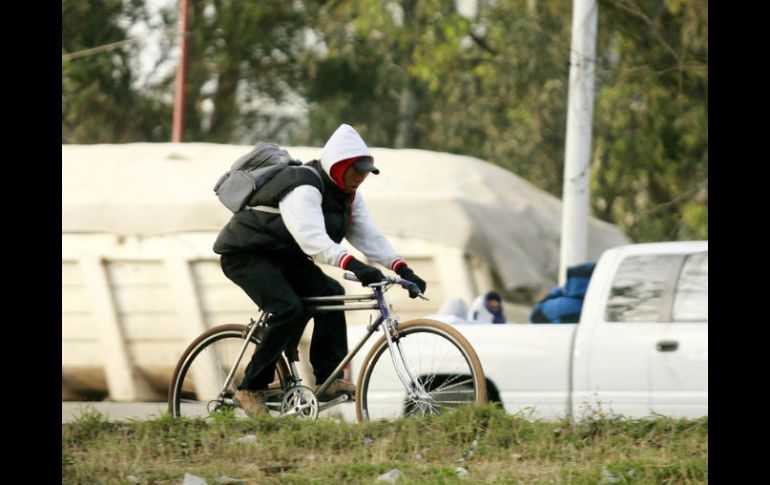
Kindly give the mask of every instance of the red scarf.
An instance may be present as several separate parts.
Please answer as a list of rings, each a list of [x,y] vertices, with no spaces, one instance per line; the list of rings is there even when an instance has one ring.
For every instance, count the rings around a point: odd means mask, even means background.
[[[331,178],[337,185],[341,189],[347,193],[343,180],[343,175],[348,168],[361,157],[352,157],[354,158],[345,159],[337,162],[331,167],[330,174]],[[355,196],[355,190],[350,194],[351,200],[351,207]],[[352,223],[352,209],[349,218],[349,224]]]
[[[330,173],[331,177],[338,187],[344,191],[346,191],[345,186],[343,180],[343,175],[347,168],[355,162],[355,161],[361,157],[355,157],[346,159],[336,162],[331,168]]]

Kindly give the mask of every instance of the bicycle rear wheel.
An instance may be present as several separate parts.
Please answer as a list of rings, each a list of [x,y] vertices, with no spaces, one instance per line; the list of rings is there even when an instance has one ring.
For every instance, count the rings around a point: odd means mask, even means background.
[[[376,341],[363,362],[356,389],[356,410],[359,421],[396,418],[413,415],[437,414],[462,405],[483,404],[486,400],[486,383],[481,364],[475,351],[466,339],[455,329],[444,323],[431,320],[420,319],[398,324],[398,340],[404,363],[418,380],[426,392],[422,395],[409,395],[394,369],[385,334]]]
[[[245,370],[259,342],[256,334],[250,341],[227,388],[222,392],[224,382],[236,360],[243,344],[246,326],[237,324],[228,324],[215,327],[205,332],[189,345],[182,355],[173,374],[168,395],[168,411],[175,417],[206,417],[215,412],[231,410],[238,416],[246,417],[245,413],[233,403],[233,396],[244,375]],[[280,403],[281,391],[286,385],[290,375],[285,359],[281,356],[276,367],[276,378],[269,388],[275,390],[275,396],[268,399],[268,403],[273,402]]]

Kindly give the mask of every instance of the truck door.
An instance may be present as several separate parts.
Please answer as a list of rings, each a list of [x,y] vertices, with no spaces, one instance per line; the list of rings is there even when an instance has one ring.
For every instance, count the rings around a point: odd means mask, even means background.
[[[594,326],[576,341],[576,351],[585,352],[585,356],[576,354],[576,363],[581,362],[586,366],[583,378],[576,381],[573,405],[578,415],[591,410],[581,410],[581,403],[591,402],[595,410],[597,403],[603,410],[631,417],[650,416],[652,403],[651,394],[651,363],[660,326],[660,308],[664,301],[672,263],[677,259],[678,255],[632,254],[622,258],[609,286],[594,300],[608,302],[602,312],[599,308],[589,323],[581,323]]]
[[[683,256],[671,285],[673,290],[670,296],[670,301],[663,307],[666,312],[655,336],[655,349],[651,361],[651,391],[652,407],[655,412],[672,416],[692,418],[708,414],[708,251]]]

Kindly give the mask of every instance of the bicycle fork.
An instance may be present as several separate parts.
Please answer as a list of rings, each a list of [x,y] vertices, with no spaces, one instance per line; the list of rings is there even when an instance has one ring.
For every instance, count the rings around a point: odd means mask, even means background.
[[[431,402],[432,398],[425,389],[423,385],[413,373],[407,364],[402,352],[398,339],[393,337],[397,334],[397,330],[393,320],[389,318],[383,319],[383,329],[385,333],[386,339],[394,369],[399,378],[407,390],[407,395],[415,400]]]

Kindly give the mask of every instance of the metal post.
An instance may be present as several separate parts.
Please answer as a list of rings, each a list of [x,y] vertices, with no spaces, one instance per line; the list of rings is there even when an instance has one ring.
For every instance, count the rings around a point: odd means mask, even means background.
[[[563,286],[566,280],[566,268],[586,261],[587,255],[588,223],[590,192],[590,165],[594,87],[594,74],[598,8],[596,0],[575,0],[573,6],[567,124],[563,186],[562,226],[560,252],[559,285]]]
[[[188,58],[188,18],[189,0],[181,0],[180,7],[180,39],[181,55],[176,77],[175,96],[173,116],[172,139],[173,142],[182,142],[183,140],[186,73]]]

